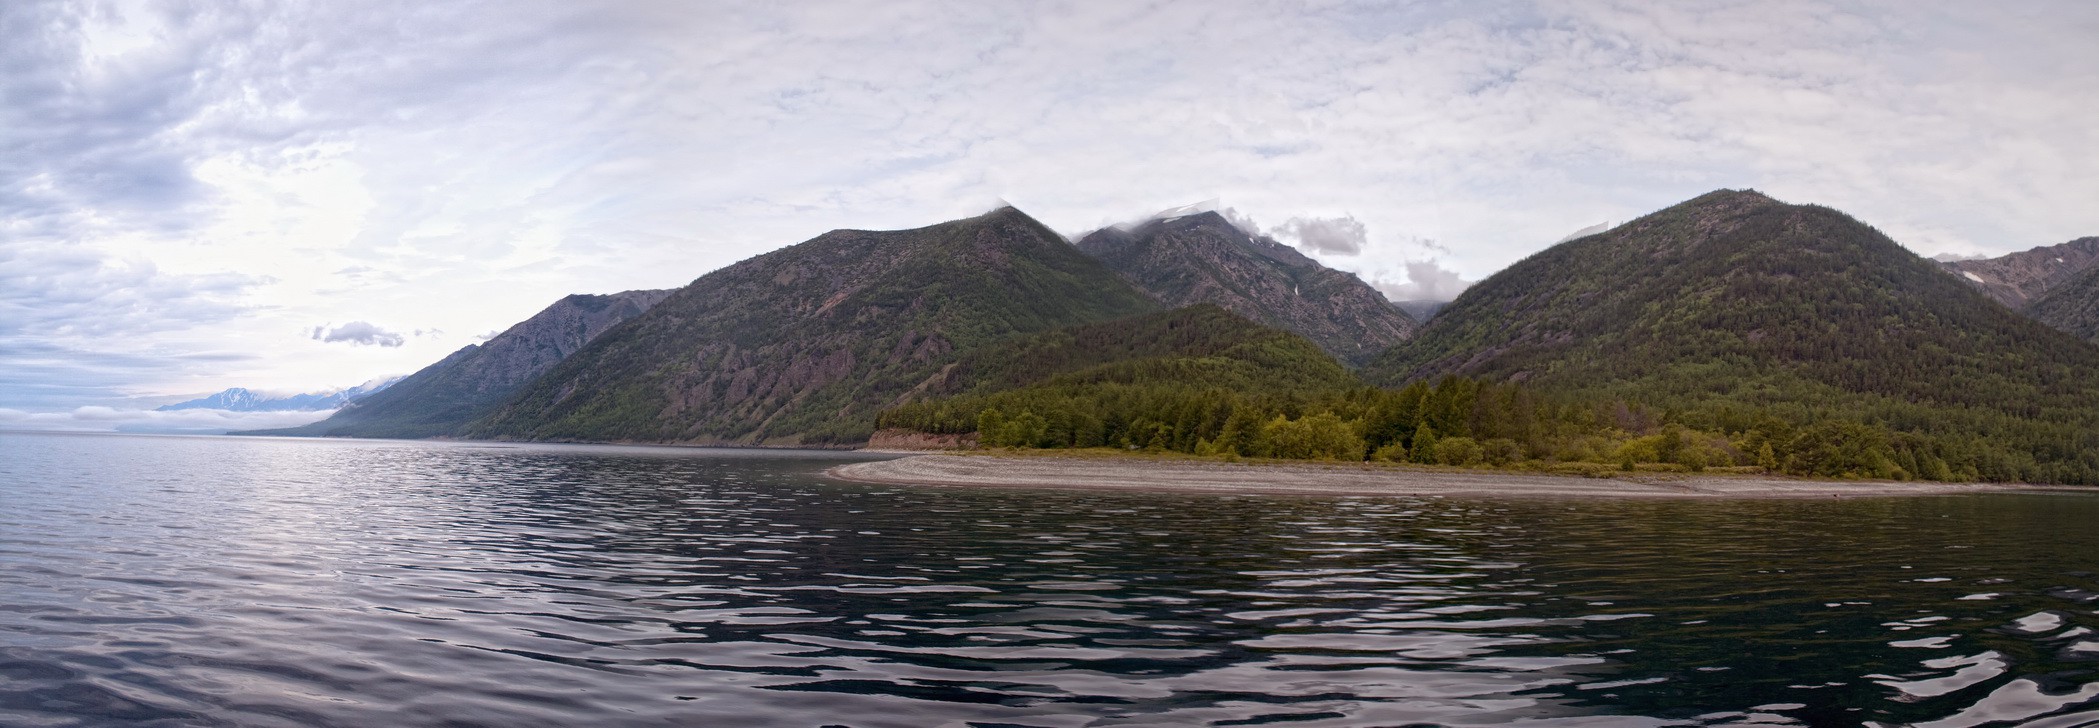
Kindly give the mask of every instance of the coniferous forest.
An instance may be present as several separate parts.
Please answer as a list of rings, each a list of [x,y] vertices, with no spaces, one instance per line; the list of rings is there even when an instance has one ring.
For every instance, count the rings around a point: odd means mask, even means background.
[[[288,434],[842,447],[923,435],[995,448],[1096,448],[1218,458],[1384,462],[1607,475],[1651,471],[1772,473],[1812,477],[2099,484],[2099,346],[2015,311],[1864,224],[1830,208],[1782,203],[1752,191],[1720,190],[1537,253],[1478,283],[1426,321],[1414,321],[1364,284],[1208,213],[1093,234],[1078,246],[1015,209],[899,232],[838,231],[722,269],[583,330],[554,308],[476,350],[472,346],[396,385],[397,391]],[[439,403],[415,392],[469,392]],[[2089,286],[2062,285],[2058,302]]]

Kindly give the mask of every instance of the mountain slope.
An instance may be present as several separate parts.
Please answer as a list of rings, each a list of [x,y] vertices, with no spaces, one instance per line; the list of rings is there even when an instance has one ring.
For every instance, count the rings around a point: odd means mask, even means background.
[[[1269,239],[1250,236],[1213,211],[1150,222],[1131,230],[1108,228],[1084,236],[1077,245],[1173,308],[1200,303],[1214,304],[1255,321],[1301,334],[1343,361],[1364,364],[1389,347],[1413,335],[1416,322],[1355,276],[1327,268],[1287,246]]]
[[[355,437],[415,438],[454,435],[462,426],[478,418],[517,389],[613,327],[648,310],[672,293],[666,290],[638,290],[606,295],[573,294],[564,298],[480,345],[470,345],[377,393],[356,402],[323,421],[297,428],[255,434]]]
[[[1315,344],[1295,333],[1264,326],[1208,303],[1020,337],[969,353],[924,392],[930,396],[883,412],[877,423],[903,442],[913,441],[909,433],[938,436],[979,435],[986,443],[1024,444],[1033,447],[1144,447],[1156,440],[1160,448],[1192,452],[1202,440],[1215,438],[1236,407],[1246,409],[1249,402],[1297,404],[1307,397],[1331,397],[1363,388],[1361,380]],[[981,425],[1004,431],[1006,414],[1024,434],[1010,436],[980,431]]]
[[[2099,237],[2086,237],[2058,245],[2044,246],[1995,258],[1940,262],[1942,266],[1974,285],[1992,298],[2013,309],[2023,309],[2057,286],[2099,264]]]
[[[2099,265],[2095,265],[2051,287],[2039,297],[2028,304],[2025,313],[2048,326],[2095,343],[2099,343]]]
[[[1755,192],[1720,191],[1671,207],[1602,234],[1551,247],[1475,285],[1438,315],[1413,342],[1394,348],[1372,368],[1372,379],[1392,383],[1456,373],[1522,381],[1610,395],[1716,419],[1756,407],[1800,424],[1834,416],[1883,424],[1893,432],[1935,437],[1933,448],[1986,440],[1986,449],[2023,453],[1982,476],[2055,481],[2099,466],[2099,350],[2005,309],[1862,223],[1827,208],[1783,204]]]
[[[1157,304],[1041,224],[1010,207],[972,218],[907,231],[837,231],[709,273],[547,373],[464,434],[488,438],[613,440],[781,445],[858,443],[872,432],[875,412],[901,401],[967,350],[1011,336],[1157,310]]]
[[[1169,381],[1245,391],[1261,389],[1328,389],[1361,386],[1357,377],[1304,337],[1254,322],[1212,304],[1199,304],[1183,308],[1038,333],[970,352],[927,390],[928,394],[991,393],[1046,382],[1136,382]]]

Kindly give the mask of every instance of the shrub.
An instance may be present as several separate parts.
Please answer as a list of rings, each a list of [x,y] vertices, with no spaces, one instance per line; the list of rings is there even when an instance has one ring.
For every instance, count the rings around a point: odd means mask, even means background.
[[[1451,437],[1439,440],[1434,447],[1434,452],[1437,463],[1452,466],[1476,466],[1484,456],[1483,447],[1476,441],[1468,437]]]

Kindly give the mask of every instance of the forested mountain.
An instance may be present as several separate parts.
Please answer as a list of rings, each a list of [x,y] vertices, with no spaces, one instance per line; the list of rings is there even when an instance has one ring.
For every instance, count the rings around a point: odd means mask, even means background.
[[[849,445],[866,441],[878,411],[937,381],[964,351],[1012,336],[1155,311],[1158,303],[1033,219],[1008,206],[982,216],[913,230],[880,232],[840,230],[709,273],[561,363],[462,434],[472,437],[553,440],[613,440],[781,445]]]
[[[1334,395],[1362,388],[1361,380],[1313,343],[1294,333],[1261,325],[1211,304],[1199,304],[1179,309],[1040,333],[984,348],[966,355],[918,400],[883,412],[878,425],[936,434],[976,433],[988,410],[995,430],[1017,427],[1010,443],[1045,447],[1126,445],[1143,446],[1158,438],[1164,448],[1192,451],[1199,438],[1212,437],[1235,408],[1247,409],[1248,403]]]
[[[1488,278],[1459,297],[1412,341],[1393,349],[1369,371],[1372,379],[1393,385],[1456,373],[1644,403],[1694,426],[1734,432],[1760,416],[1798,425],[1838,418],[1886,432],[1895,451],[1972,465],[1986,479],[2092,481],[2099,478],[2099,349],[2017,315],[1897,245],[1876,230],[1829,208],[1783,204],[1751,191],[1719,190],[1602,233],[1554,246]]]
[[[1333,270],[1276,241],[1247,234],[1213,211],[1147,222],[1133,229],[1107,228],[1086,235],[1077,243],[1080,249],[1102,261],[1172,308],[1208,302],[1260,323],[1297,332],[1348,363],[1363,364],[1414,333],[1417,323],[1373,288],[1351,274]]]
[[[996,393],[1050,381],[1075,382],[1170,383],[1239,390],[1329,389],[1361,386],[1361,380],[1310,341],[1294,333],[1261,325],[1209,303],[1058,329],[1018,337],[970,351],[918,390],[925,398]]]
[[[2043,294],[2028,304],[2025,312],[2037,320],[2059,330],[2099,344],[2099,265],[2095,265],[2051,287]],[[2099,238],[2086,238],[2095,241]]]
[[[1994,258],[1940,262],[1942,266],[1976,286],[1992,298],[2012,309],[2024,309],[2058,286],[2078,275],[2099,265],[2099,237],[2087,237],[2056,245],[2045,246]]]
[[[457,435],[461,427],[482,416],[525,383],[544,372],[614,326],[640,314],[670,295],[669,290],[638,290],[606,295],[575,294],[564,298],[480,345],[469,345],[385,389],[352,402],[326,420],[301,427],[257,433],[287,435],[412,438]]]

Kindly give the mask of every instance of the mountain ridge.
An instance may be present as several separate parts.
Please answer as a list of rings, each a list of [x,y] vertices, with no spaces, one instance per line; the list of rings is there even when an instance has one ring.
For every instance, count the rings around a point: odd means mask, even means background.
[[[157,407],[154,411],[175,411],[191,409],[212,409],[241,412],[312,411],[336,409],[383,390],[406,377],[396,376],[374,380],[352,387],[326,391],[279,395],[237,387],[230,388],[202,397]]]
[[[2012,309],[2023,310],[2056,287],[2099,264],[2099,235],[2075,239],[2061,244],[2037,247],[1992,258],[1946,261],[1939,261],[1939,265],[1974,285],[1992,298]]]
[[[1154,311],[1158,304],[1034,219],[1008,205],[980,216],[901,231],[838,230],[707,273],[615,333],[595,341],[464,431],[467,436],[500,439],[576,439],[784,446],[858,444],[872,432],[875,412],[902,401],[965,350],[1016,334]]]
[[[1273,239],[1246,233],[1217,212],[1204,212],[1148,221],[1133,228],[1104,228],[1081,237],[1076,247],[1104,263],[1170,308],[1208,302],[1256,322],[1299,333],[1344,361],[1360,365],[1371,360],[1389,346],[1412,336],[1419,325],[1410,315],[1354,275],[1332,269]]]
[[[1928,447],[1946,450],[1962,437],[1988,437],[2035,454],[2036,460],[1977,466],[2007,479],[2052,479],[2049,468],[2093,468],[2099,451],[2099,349],[2006,309],[1870,227],[1827,207],[1784,204],[1754,191],[1721,190],[1698,197],[1604,232],[1548,248],[1480,282],[1447,307],[1410,343],[1396,347],[1372,367],[1372,379],[1389,385],[1453,374],[1523,382],[1622,397],[1682,412],[1761,411],[1802,424],[1838,414],[1886,423],[1896,432],[1933,438]]]
[[[651,308],[670,294],[668,290],[638,290],[609,294],[571,294],[480,344],[469,344],[379,392],[351,404],[325,420],[300,427],[246,434],[414,438],[456,435],[460,427],[485,414],[487,409],[606,331]]]

